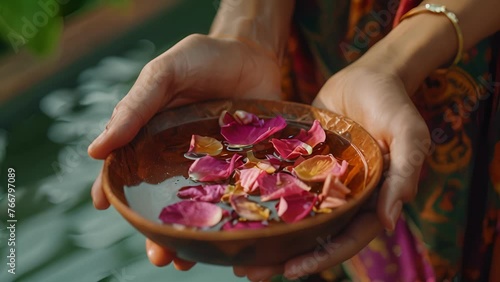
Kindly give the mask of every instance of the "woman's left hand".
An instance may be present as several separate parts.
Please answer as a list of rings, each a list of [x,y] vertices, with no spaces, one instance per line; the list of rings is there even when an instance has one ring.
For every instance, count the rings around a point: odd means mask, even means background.
[[[431,144],[427,126],[408,95],[405,86],[396,69],[392,69],[390,65],[374,52],[370,53],[331,77],[322,88],[312,105],[349,117],[360,124],[377,140],[384,156],[385,171],[380,186],[376,207],[360,212],[344,231],[330,240],[324,249],[296,257],[279,266],[253,267],[234,267],[234,271],[237,276],[246,276],[252,281],[264,281],[276,274],[283,274],[288,278],[296,278],[313,273],[317,273],[343,262],[359,252],[385,228],[389,230],[393,229],[400,215],[403,203],[411,201],[416,195],[419,176],[422,165]]]

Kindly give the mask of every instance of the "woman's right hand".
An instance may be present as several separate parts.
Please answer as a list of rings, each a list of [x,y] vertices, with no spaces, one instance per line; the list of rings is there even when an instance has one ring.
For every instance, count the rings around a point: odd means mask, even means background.
[[[250,40],[216,37],[196,34],[189,36],[150,62],[144,67],[135,83],[129,92],[116,106],[106,128],[93,142],[88,149],[89,155],[96,159],[105,159],[113,150],[129,143],[143,126],[159,111],[205,100],[223,98],[252,98],[279,99],[281,94],[280,75],[280,70],[277,57],[269,50]],[[189,268],[194,264],[175,258],[175,254],[159,246],[148,240],[146,244],[147,253],[152,263],[159,266],[169,264],[173,259],[176,268],[184,270]],[[105,209],[109,207],[109,203],[103,192],[101,184],[101,175],[100,173],[92,187],[91,193],[94,205],[98,209]]]

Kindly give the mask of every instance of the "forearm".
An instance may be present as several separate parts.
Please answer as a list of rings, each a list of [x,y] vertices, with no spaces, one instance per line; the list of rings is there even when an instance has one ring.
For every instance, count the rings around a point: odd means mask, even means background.
[[[448,18],[441,14],[421,13],[404,20],[387,36],[376,45],[366,54],[378,56],[384,61],[390,64],[401,77],[409,94],[413,93],[427,76],[434,70],[451,62],[458,51],[458,42],[455,30]],[[463,33],[464,45],[464,50],[468,49],[484,38],[492,34],[500,29],[500,0],[432,0],[424,1],[421,5],[428,3],[443,5],[456,14],[459,20],[459,25]]]
[[[289,34],[290,24],[295,2],[294,0],[222,0],[218,11],[211,28],[210,35],[218,37],[232,37],[248,41],[261,47],[274,54],[279,59],[282,57]]]

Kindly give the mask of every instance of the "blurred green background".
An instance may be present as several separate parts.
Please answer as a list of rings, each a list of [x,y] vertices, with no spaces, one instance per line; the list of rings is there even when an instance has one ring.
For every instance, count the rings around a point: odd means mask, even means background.
[[[177,1],[127,30],[123,35],[104,44],[94,43],[92,51],[82,55],[63,68],[21,91],[13,91],[0,103],[0,196],[1,252],[0,281],[48,281],[52,282],[67,281],[241,281],[233,275],[231,268],[199,264],[188,272],[178,272],[172,266],[157,268],[149,264],[144,251],[144,237],[134,229],[112,208],[106,211],[95,211],[90,196],[90,187],[102,163],[87,157],[86,148],[103,128],[117,102],[126,94],[143,66],[150,60],[190,33],[206,33],[215,14],[218,1],[185,0]],[[134,13],[131,1],[61,0],[60,10],[23,46],[42,61],[57,54],[64,26],[76,14],[82,17],[109,4],[122,13]],[[0,0],[0,32],[2,39],[0,57],[16,58],[9,37],[11,31],[22,33],[23,19],[42,9],[38,1],[24,0]],[[6,225],[7,203],[6,194],[7,170],[10,166],[16,170],[16,253],[17,263],[15,276],[6,272],[7,238]],[[81,37],[89,34],[82,32]]]

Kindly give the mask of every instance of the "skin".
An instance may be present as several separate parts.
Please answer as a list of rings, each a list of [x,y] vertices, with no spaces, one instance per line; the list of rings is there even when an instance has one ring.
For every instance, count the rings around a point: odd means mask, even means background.
[[[234,267],[235,275],[254,281],[264,281],[276,274],[283,274],[290,279],[321,271],[345,261],[357,253],[384,229],[392,230],[404,204],[415,198],[421,166],[430,144],[429,133],[425,123],[409,98],[431,71],[450,62],[456,54],[457,42],[455,31],[446,17],[425,13],[407,19],[354,63],[329,78],[312,104],[346,116],[363,125],[378,142],[384,154],[386,171],[381,184],[378,198],[373,207],[360,213],[344,231],[332,240],[325,250],[296,257],[282,265],[258,267]],[[112,150],[130,142],[144,124],[158,111],[213,98],[250,98],[280,99],[280,75],[279,66],[288,34],[294,2],[289,0],[253,1],[223,1],[209,35],[191,35],[146,65],[131,90],[116,107],[107,128],[89,147],[89,155],[97,159],[104,159]],[[445,5],[459,17],[464,37],[464,45],[466,49],[500,28],[499,4],[497,0],[441,0],[432,3]],[[147,255],[154,265],[163,266],[172,262],[178,270],[188,270],[195,264],[177,258],[173,252],[146,240]],[[109,204],[103,193],[99,174],[92,188],[93,205],[98,209],[106,209]]]

